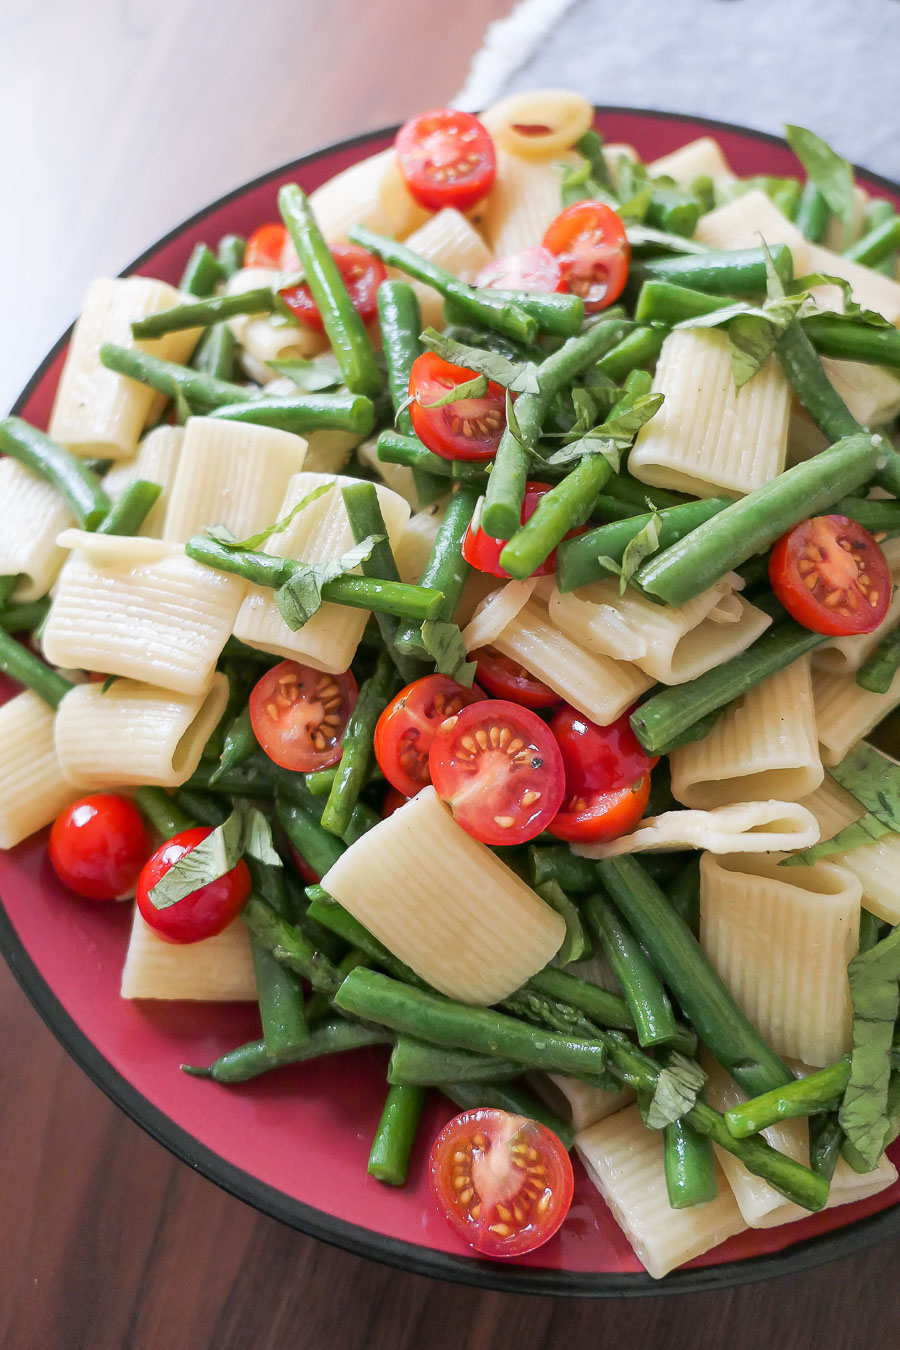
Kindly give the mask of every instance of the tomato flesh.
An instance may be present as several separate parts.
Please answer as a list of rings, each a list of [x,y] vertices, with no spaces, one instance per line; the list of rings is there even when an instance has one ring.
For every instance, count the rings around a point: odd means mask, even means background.
[[[557,712],[550,721],[549,726],[559,745],[565,769],[567,795],[587,795],[619,789],[648,774],[658,761],[658,757],[648,756],[634,734],[630,724],[631,708],[609,726],[601,726],[592,722],[567,704]]]
[[[386,269],[381,261],[355,244],[333,244],[330,250],[346,287],[350,300],[364,322],[368,324],[377,316],[377,293],[379,285],[387,278]],[[309,329],[319,332],[324,332],[324,322],[308,283],[302,282],[297,285],[281,289],[278,294],[294,318]]]
[[[571,1161],[561,1141],[547,1127],[531,1119],[486,1107],[465,1111],[448,1122],[435,1139],[429,1159],[429,1180],[436,1204],[455,1234],[477,1251],[491,1257],[516,1257],[542,1246],[558,1231],[569,1211],[575,1184]]]
[[[428,449],[445,459],[486,460],[495,456],[505,424],[505,391],[492,381],[484,395],[476,398],[463,398],[442,406],[432,406],[455,388],[477,377],[477,372],[452,364],[430,351],[416,358],[411,368],[409,392],[413,400],[409,407],[414,432]]]
[[[338,675],[325,674],[294,661],[286,660],[267,671],[257,683],[250,695],[249,712],[254,735],[267,756],[283,768],[305,773],[328,767],[337,762],[341,754],[341,739],[358,697],[357,683],[349,670]]]
[[[436,730],[429,754],[429,771],[437,794],[447,803],[455,819],[469,834],[487,844],[510,845],[523,843],[539,834],[560,810],[565,790],[564,770],[560,751],[547,725],[533,712],[505,700],[484,700],[447,719]]]
[[[539,245],[487,264],[477,275],[474,282],[475,287],[545,293],[566,291],[566,283],[559,259],[545,247]]]
[[[643,816],[649,799],[651,780],[649,774],[626,786],[608,790],[573,794],[567,793],[562,808],[547,826],[547,831],[555,837],[569,842],[584,843],[607,843],[631,832]]]
[[[567,289],[583,298],[586,312],[596,312],[607,307],[619,297],[626,283],[630,258],[630,248],[622,220],[610,207],[598,201],[586,200],[569,205],[551,224],[544,235],[543,246],[558,258]]]
[[[379,717],[374,734],[374,751],[377,762],[388,782],[406,799],[414,796],[430,782],[429,767],[429,753],[435,731],[445,719],[457,713],[466,706],[485,698],[480,690],[467,688],[445,675],[436,674],[416,680],[401,690],[387,706]]]
[[[112,901],[132,893],[150,850],[150,839],[141,814],[131,800],[112,793],[100,793],[82,798],[65,808],[52,825],[49,842],[49,857],[57,876],[70,889],[80,896],[97,901]]]
[[[218,934],[234,919],[243,907],[251,889],[251,878],[245,862],[241,859],[225,874],[164,909],[157,909],[150,898],[150,891],[172,866],[213,832],[209,827],[196,827],[181,832],[162,844],[144,865],[137,885],[137,902],[140,913],[159,938],[172,943],[184,944],[199,941]]]
[[[769,578],[776,596],[796,621],[814,632],[835,636],[870,633],[883,621],[890,605],[893,582],[885,556],[875,540],[862,526],[844,516],[831,515],[812,518],[800,523],[778,540],[770,553]]]
[[[539,709],[554,706],[560,702],[560,695],[531,675],[523,666],[489,646],[471,654],[477,664],[477,678],[480,685],[490,694],[499,699],[505,699],[530,709]]]
[[[481,527],[477,514],[468,527],[462,543],[462,556],[473,567],[482,572],[502,578],[509,578],[510,574],[500,564],[500,555],[507,541],[488,536]],[[534,513],[540,501],[553,486],[544,482],[532,481],[527,483],[520,519],[522,524],[526,523]],[[531,575],[537,576],[552,575],[555,569],[556,553],[555,548]],[[568,539],[585,532],[587,526],[579,526],[569,531],[564,537]]]
[[[431,211],[438,211],[447,206],[465,212],[488,194],[496,176],[496,156],[491,136],[479,120],[470,113],[443,108],[425,113],[405,123],[397,134],[395,145],[399,167],[411,196],[422,206]]]

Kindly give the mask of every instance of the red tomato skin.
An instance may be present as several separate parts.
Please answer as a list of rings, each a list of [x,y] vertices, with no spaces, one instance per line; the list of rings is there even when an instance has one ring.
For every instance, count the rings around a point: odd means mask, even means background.
[[[560,213],[544,233],[543,246],[559,258],[567,288],[583,297],[586,313],[597,312],[609,306],[621,295],[627,281],[630,258],[630,248],[622,219],[610,208],[602,202],[584,200],[573,204]]]
[[[429,768],[433,785],[460,825],[472,836],[487,844],[516,845],[536,837],[560,810],[565,792],[564,767],[557,743],[545,723],[534,712],[504,700],[487,700],[463,709],[454,717],[448,718],[436,730],[429,753]],[[478,734],[495,729],[511,732],[502,745],[489,744],[472,752],[470,745],[479,746]],[[518,738],[532,749],[529,758],[512,758],[504,746]],[[482,774],[475,761],[484,758],[485,790],[479,793],[471,791],[470,773]],[[521,799],[529,792],[536,792],[536,799],[527,803]],[[496,772],[499,755],[507,761]]]
[[[334,765],[341,757],[341,738],[358,697],[357,682],[349,670],[338,675],[327,675],[294,661],[286,660],[273,667],[262,676],[250,694],[249,705],[251,724],[256,738],[267,757],[281,767],[298,772],[311,772]],[[338,722],[326,733],[322,717],[338,715]],[[320,750],[311,738],[321,730],[325,744]],[[279,696],[290,699],[290,705],[286,707],[279,703]],[[309,723],[303,715],[304,706],[310,710]]]
[[[287,229],[283,224],[272,222],[259,225],[250,236],[245,247],[243,262],[244,267],[262,267],[279,269],[285,266],[284,258],[288,249],[292,249]]]
[[[468,689],[444,674],[423,677],[409,684],[394,697],[379,717],[374,734],[374,755],[387,781],[405,800],[413,797],[430,782],[428,767],[428,755],[435,730],[445,718],[467,705],[485,699],[483,694],[478,688]]]
[[[496,174],[496,155],[492,139],[483,124],[470,113],[443,108],[418,115],[400,128],[395,141],[398,164],[411,196],[425,209],[436,212],[447,206],[465,212],[485,197],[492,187]]]
[[[561,703],[560,696],[533,676],[511,659],[496,651],[491,646],[470,654],[477,664],[477,679],[482,688],[492,697],[513,702],[532,710],[548,708]]]
[[[569,1211],[574,1190],[574,1175],[569,1155],[556,1135],[539,1122],[485,1106],[462,1112],[446,1124],[433,1143],[429,1160],[429,1185],[436,1205],[450,1227],[462,1241],[484,1255],[500,1259],[517,1257],[541,1247],[557,1233]],[[511,1206],[506,1207],[511,1217],[507,1222],[470,1182],[477,1175],[479,1159],[500,1153],[498,1182],[511,1184],[511,1193],[523,1220],[514,1220]],[[527,1144],[538,1154],[537,1160],[529,1159],[526,1168],[503,1167],[503,1152],[514,1140]],[[511,1230],[505,1235],[492,1230],[497,1225]],[[457,1184],[464,1172],[467,1168],[467,1184]],[[481,1205],[477,1217],[472,1216],[472,1208]],[[460,1196],[469,1194],[470,1200],[461,1203]],[[483,1142],[484,1149],[475,1144],[476,1138]],[[543,1201],[543,1212],[535,1209]],[[533,1173],[533,1166],[543,1170]]]
[[[606,728],[595,724],[569,705],[564,705],[551,719],[549,725],[558,743],[565,767],[567,795],[613,791],[631,784],[651,771],[659,758],[647,755],[635,736],[630,724],[630,709]]]
[[[381,261],[357,245],[337,243],[331,246],[330,250],[347,288],[351,301],[365,324],[371,323],[377,315],[377,288],[387,277],[386,269]],[[302,282],[294,286],[282,288],[278,294],[298,322],[315,332],[324,332],[324,322],[308,283]]]
[[[100,793],[82,798],[65,808],[53,824],[48,845],[50,861],[59,879],[71,890],[82,897],[100,902],[116,900],[132,892],[151,848],[149,835],[140,812],[131,800],[112,793]]]
[[[608,843],[632,831],[644,815],[650,794],[651,780],[648,774],[630,784],[603,792],[599,791],[576,797],[567,792],[563,807],[547,826],[547,831],[555,837],[570,843]]]
[[[486,265],[477,275],[473,283],[476,287],[505,290],[515,290],[538,293],[564,292],[566,288],[562,268],[556,256],[541,244],[502,259],[497,259]]]
[[[381,812],[381,818],[386,819],[403,806],[407,804],[410,799],[396,788],[391,785],[387,790],[382,801]]]
[[[415,359],[410,372],[409,392],[413,399],[408,408],[415,433],[427,448],[442,458],[475,461],[491,459],[496,453],[505,424],[505,392],[498,384],[490,382],[486,394],[479,399],[464,399],[442,407],[427,407],[453,387],[475,378],[477,372],[453,364],[431,352],[426,352]],[[476,426],[476,434],[466,437],[463,426]]]
[[[310,865],[295,847],[291,845],[290,850],[295,869],[303,882],[307,885],[320,884],[321,878]]]
[[[482,572],[502,578],[509,578],[510,574],[499,563],[500,555],[507,542],[487,535],[478,523],[472,522],[467,529],[462,546],[462,555],[471,566]],[[551,484],[531,480],[527,485],[521,513],[521,523],[525,524],[534,513],[541,499],[552,488]],[[538,576],[552,575],[555,569],[556,551],[555,549],[531,575]],[[564,537],[568,539],[586,532],[586,526],[579,526],[569,531]]]
[[[226,874],[165,909],[156,909],[149,896],[149,892],[166,872],[182,857],[191,851],[212,832],[210,827],[201,826],[185,830],[163,843],[144,865],[138,881],[137,902],[141,915],[158,937],[165,941],[177,944],[193,943],[218,934],[236,917],[243,907],[251,889],[251,880],[248,868],[242,859]]]
[[[884,619],[890,606],[893,581],[887,561],[876,540],[861,526],[843,515],[829,515],[800,522],[777,541],[769,556],[769,581],[778,599],[796,621],[812,631],[831,636],[857,635],[874,631]],[[837,584],[846,579],[853,602],[844,615],[837,607],[829,609],[821,597],[822,591],[829,593],[827,581],[810,589],[806,582],[809,577],[822,577],[821,569],[830,569],[830,559],[823,554],[831,550],[838,563]],[[856,578],[849,572],[841,539],[853,544],[854,552],[848,556],[857,569]],[[866,577],[869,584],[863,594],[858,579]],[[871,604],[872,596],[877,596],[877,603]]]

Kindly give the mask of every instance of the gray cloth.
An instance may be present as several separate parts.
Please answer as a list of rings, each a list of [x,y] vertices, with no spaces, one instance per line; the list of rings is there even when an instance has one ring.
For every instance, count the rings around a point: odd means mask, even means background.
[[[897,95],[900,76],[900,0],[624,0],[577,0],[499,93],[551,86],[576,88],[596,103],[667,110],[704,115],[780,134],[784,121],[811,127],[850,160],[895,180],[900,179],[900,124]]]

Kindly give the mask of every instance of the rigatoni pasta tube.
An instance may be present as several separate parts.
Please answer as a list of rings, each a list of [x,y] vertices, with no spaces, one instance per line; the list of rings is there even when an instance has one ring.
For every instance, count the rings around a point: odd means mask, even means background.
[[[239,540],[275,523],[290,478],[302,469],[308,443],[302,437],[275,428],[204,417],[192,417],[188,420],[178,469],[172,487],[163,533],[164,539],[181,543],[209,526],[225,525]]]
[[[528,160],[539,160],[551,158],[571,149],[593,123],[593,107],[585,97],[570,90],[548,89],[512,94],[492,104],[484,110],[481,120],[490,133],[495,145],[505,151]]]
[[[561,187],[563,170],[555,160],[531,161],[501,150],[497,153],[497,174],[489,196],[480,208],[481,224],[492,252],[496,257],[504,257],[540,243],[548,227],[562,209]]]
[[[663,405],[639,433],[629,459],[629,470],[640,482],[703,496],[744,495],[773,480],[785,467],[792,390],[777,360],[770,358],[760,371],[739,390],[735,388],[728,336],[719,330],[674,330],[664,341],[652,388],[664,396]]]
[[[818,670],[813,673],[812,689],[815,711],[815,720],[823,761],[828,767],[839,764],[856,743],[867,736],[900,702],[900,670],[895,675],[887,692],[880,694],[862,688],[856,681],[855,673],[834,673]]]
[[[576,1132],[583,1130],[630,1105],[634,1099],[633,1090],[626,1088],[616,1091],[608,1091],[575,1078],[558,1074],[530,1074],[530,1084],[545,1103],[570,1123]]]
[[[20,577],[12,594],[16,601],[32,601],[40,598],[50,590],[66,557],[66,551],[57,545],[57,536],[75,522],[56,488],[13,458],[5,455],[0,461],[0,575]]]
[[[291,657],[330,674],[346,670],[356,652],[369,612],[325,602],[305,625],[296,631],[289,629],[279,613],[270,590],[251,585],[234,624],[234,635],[250,646],[282,656]],[[334,485],[304,508],[287,527],[263,545],[264,551],[308,562],[320,562],[340,556],[355,545],[340,490],[357,479],[302,472],[292,478],[277,515],[284,518],[305,496],[328,484]],[[410,505],[403,498],[380,485],[376,490],[392,546],[409,519]]]
[[[670,1206],[664,1173],[662,1132],[645,1128],[638,1106],[634,1105],[603,1120],[576,1135],[575,1148],[589,1176],[599,1190],[638,1257],[653,1278],[659,1279],[672,1270],[747,1228],[720,1170],[717,1199],[704,1204],[677,1210]]]
[[[688,807],[707,808],[726,803],[773,799],[796,801],[813,791],[821,783],[824,772],[819,754],[808,656],[802,658],[753,687],[718,718],[709,734],[703,739],[671,751],[672,791],[677,800]]]
[[[216,661],[232,630],[245,589],[243,580],[205,567],[188,558],[180,546],[153,539],[100,536],[70,529],[60,536],[60,543],[74,551],[61,572],[43,640],[45,655],[53,664],[125,676],[183,694],[203,693],[208,689]]]
[[[701,899],[700,940],[705,952],[746,1015],[778,1053],[821,1067],[839,1058],[850,1047],[852,1011],[846,965],[857,952],[862,888],[857,878],[833,863],[820,862],[811,867],[779,868],[777,859],[739,855],[715,857],[708,853],[701,859]]]
[[[863,905],[879,918],[893,925],[900,923],[900,834],[890,832],[870,844],[864,844],[848,851],[828,855],[828,860],[846,869],[861,881]],[[860,804],[827,774],[822,785],[802,803],[819,821],[822,840],[830,839],[865,814]]]
[[[425,221],[428,213],[415,202],[408,192],[397,168],[396,151],[391,147],[357,163],[327,181],[310,194],[310,201],[320,230],[329,243],[346,240],[350,228],[356,224],[402,239]]]
[[[80,794],[63,776],[55,747],[54,732],[55,713],[45,701],[29,689],[9,700],[0,707],[0,849],[10,849],[37,830],[52,822],[62,809]]]
[[[405,245],[419,256],[469,283],[491,259],[491,252],[478,230],[466,217],[452,207],[447,207],[435,214],[405,240]],[[420,306],[423,326],[443,327],[443,298],[432,288],[417,281],[412,283]]]
[[[698,138],[651,162],[647,167],[651,177],[668,176],[687,188],[699,177],[710,177],[714,183],[725,184],[734,181],[734,175],[719,144],[713,137],[706,136]]]
[[[186,362],[201,333],[199,329],[184,330],[155,339],[137,342],[131,335],[131,322],[181,303],[180,292],[164,282],[136,276],[126,278],[94,280],[89,286],[81,315],[75,325],[50,420],[49,436],[74,454],[109,459],[130,458],[136,451],[138,438],[154,402],[154,390],[106,368],[100,361],[99,350],[103,342],[137,348],[161,359]]]
[[[819,829],[815,815],[799,803],[775,800],[734,803],[705,810],[685,810],[665,812],[655,817],[645,817],[633,831],[608,843],[573,845],[575,854],[596,860],[649,851],[693,849],[704,849],[717,854],[765,853],[806,848],[819,841]]]
[[[233,316],[226,321],[232,334],[254,367],[254,378],[261,378],[264,384],[276,375],[266,364],[273,360],[291,358],[309,359],[325,349],[327,342],[322,333],[292,322],[279,312]],[[239,269],[226,282],[224,294],[236,295],[268,286],[277,286],[284,275],[276,269],[253,267]]]
[[[551,960],[565,936],[565,921],[487,847],[463,831],[430,785],[349,847],[322,879],[322,886],[392,952],[438,991],[464,1002],[490,1005],[509,995]]]
[[[224,675],[216,674],[207,692],[191,695],[179,694],[132,680],[116,679],[105,692],[96,682],[75,686],[60,704],[55,726],[55,747],[62,773],[68,782],[85,789],[133,784],[175,787],[186,781],[197,767],[207,740],[224,712],[228,697],[228,682]]]
[[[161,537],[170,491],[177,469],[185,434],[184,427],[162,425],[148,433],[141,441],[134,459],[115,463],[103,478],[103,487],[112,501],[116,502],[130,485],[139,479],[159,484],[163,490],[146,517],[138,533],[146,537]]]
[[[136,907],[122,977],[121,996],[130,1000],[144,999],[213,1002],[256,1001],[257,993],[248,931],[242,919],[238,918],[216,936],[187,944],[177,944],[161,940],[146,923]]]

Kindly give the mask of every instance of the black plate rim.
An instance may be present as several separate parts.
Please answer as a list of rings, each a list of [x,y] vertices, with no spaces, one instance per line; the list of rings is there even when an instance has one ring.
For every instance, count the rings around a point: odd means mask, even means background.
[[[296,1230],[341,1249],[411,1273],[498,1292],[579,1297],[626,1298],[707,1292],[800,1273],[859,1252],[877,1243],[900,1236],[900,1204],[842,1228],[800,1242],[780,1251],[715,1266],[675,1271],[658,1281],[643,1273],[574,1272],[501,1264],[439,1252],[380,1234],[325,1213],[281,1193],[221,1157],[176,1124],[129,1083],[96,1048],[63,1007],[29,956],[0,898],[0,951],[22,989],[55,1037],[92,1081],[131,1119],[188,1166],[248,1205]],[[337,152],[364,146],[397,132],[397,126],[380,128],[326,145],[299,158],[277,166],[223,194],[174,227],[128,264],[119,275],[129,274],[208,215],[255,188]],[[598,105],[597,114],[629,114],[654,120],[690,123],[714,132],[730,132],[784,148],[783,137],[704,116],[614,105]],[[19,413],[71,335],[71,325],[47,353],[10,410]],[[900,184],[860,166],[855,171],[886,192],[900,195]]]

